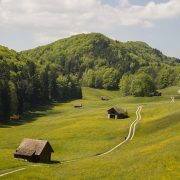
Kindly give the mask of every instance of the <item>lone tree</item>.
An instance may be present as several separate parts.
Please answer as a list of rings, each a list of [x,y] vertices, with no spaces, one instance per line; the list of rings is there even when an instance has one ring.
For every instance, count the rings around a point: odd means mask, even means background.
[[[133,77],[133,75],[125,75],[127,74],[123,75],[121,79],[120,80],[119,86],[121,94],[124,96],[132,95],[131,94],[131,89]]]
[[[131,91],[132,95],[137,96],[135,97],[142,96],[152,96],[154,94],[155,90],[156,90],[155,85],[153,81],[149,75],[145,73],[137,73],[139,74],[135,75],[134,80],[132,82]]]

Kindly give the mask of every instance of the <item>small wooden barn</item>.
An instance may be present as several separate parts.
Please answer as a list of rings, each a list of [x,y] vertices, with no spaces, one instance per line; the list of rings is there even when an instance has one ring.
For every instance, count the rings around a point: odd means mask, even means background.
[[[14,158],[19,159],[21,159],[32,162],[50,162],[51,160],[51,153],[54,152],[50,144],[47,140],[39,140],[29,139],[25,138],[21,143],[19,147],[18,147],[14,153]]]
[[[114,107],[108,110],[108,118],[112,118],[117,119],[127,118],[128,116],[127,111],[124,110],[120,108],[115,107],[114,109]]]
[[[73,108],[82,108],[82,104],[77,104],[73,106],[75,107]]]
[[[158,91],[155,91],[154,94],[154,96],[162,96],[162,93]]]
[[[20,115],[17,115],[15,114],[10,116],[10,120],[15,121],[21,120],[20,119]]]
[[[101,96],[101,100],[104,101],[108,101],[110,98],[106,96]]]

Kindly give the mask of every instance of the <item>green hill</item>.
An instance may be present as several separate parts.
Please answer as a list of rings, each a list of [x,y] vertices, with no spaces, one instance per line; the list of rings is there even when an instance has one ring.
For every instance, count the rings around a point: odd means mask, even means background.
[[[83,88],[83,99],[61,104],[54,104],[53,107],[38,109],[23,117],[23,121],[7,125],[0,125],[0,175],[24,167],[28,169],[3,176],[4,179],[28,179],[30,178],[37,179],[113,179],[178,179],[179,175],[178,163],[180,159],[179,152],[179,122],[180,110],[179,112],[180,102],[177,98],[174,103],[170,103],[170,97],[169,92],[172,91],[174,95],[179,96],[177,91],[180,87],[172,87],[174,88],[165,90],[162,97],[121,97],[118,92],[99,90],[88,88]],[[14,159],[12,154],[24,137],[31,138],[48,139],[52,145],[55,152],[51,160],[60,161],[81,158],[77,161],[64,164],[35,164],[19,161]],[[137,127],[134,139],[130,141],[106,156],[88,158],[91,156],[108,150],[124,140],[124,137],[127,136],[129,126],[135,119],[135,111],[139,105],[143,105],[142,114],[142,118]],[[107,109],[114,106],[119,106],[128,110],[130,118],[122,120],[107,119]],[[109,96],[112,100],[104,102],[100,100],[101,95]],[[74,109],[73,105],[77,103],[83,103],[83,109]]]
[[[126,95],[143,96],[153,96],[157,88],[159,89],[171,86],[175,86],[180,84],[180,63],[179,59],[168,57],[164,55],[159,51],[150,47],[150,46],[143,42],[130,42],[124,43],[110,39],[102,34],[96,33],[92,33],[88,34],[81,34],[57,41],[48,45],[39,47],[34,49],[18,53],[0,45],[0,63],[1,67],[0,72],[0,120],[3,121],[12,116],[16,116],[28,110],[41,104],[46,104],[51,101],[56,101],[61,102],[82,97],[81,86],[91,87],[100,89],[115,90],[120,89],[122,94]]]
[[[152,48],[147,44],[143,42],[128,42],[124,43],[117,41],[115,41],[101,34],[97,33],[92,33],[88,34],[82,34],[70,37],[65,39],[59,40],[53,43],[30,50],[25,51],[20,53],[41,64],[57,64],[62,73],[75,74],[82,83],[81,85],[95,88],[114,89],[118,89],[119,81],[124,74],[135,74],[144,72],[153,80],[155,85],[159,88],[164,88],[168,86],[177,85],[180,83],[180,60],[175,58],[168,57],[162,54],[159,50]]]
[[[89,67],[95,68],[95,66],[99,66],[106,65],[114,67],[121,66],[120,69],[123,70],[125,66],[129,71],[128,66],[133,66],[133,63],[137,64],[141,66],[145,65],[149,65],[151,63],[159,63],[161,62],[169,64],[175,64],[179,62],[179,60],[175,58],[171,58],[164,55],[158,50],[152,48],[147,44],[143,42],[130,42],[124,43],[110,39],[102,34],[96,33],[91,33],[89,34],[82,34],[73,36],[69,38],[62,39],[48,45],[43,46],[30,50],[22,52],[23,54],[27,55],[32,59],[37,60],[42,63],[45,61],[60,64],[67,71],[68,63],[72,63],[69,68],[70,72],[77,72],[78,69],[84,70],[83,66],[89,65]]]
[[[41,65],[14,51],[0,45],[0,122],[8,120],[11,117],[17,119],[19,118],[19,115],[33,107],[35,107],[41,104],[46,104],[52,101],[63,101],[82,97],[81,88],[78,81],[76,77],[72,75],[62,74],[56,66],[52,65]]]

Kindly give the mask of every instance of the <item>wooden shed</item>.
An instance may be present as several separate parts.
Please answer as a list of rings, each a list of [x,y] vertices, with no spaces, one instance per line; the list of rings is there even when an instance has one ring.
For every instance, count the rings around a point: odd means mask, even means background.
[[[73,106],[75,107],[73,108],[82,108],[82,104],[77,104]]]
[[[155,91],[154,94],[154,96],[162,96],[162,93],[158,91]]]
[[[106,96],[101,96],[101,100],[106,101],[108,101],[110,98]]]
[[[51,160],[51,153],[54,152],[50,144],[47,140],[41,140],[29,139],[25,138],[21,143],[19,147],[18,147],[14,153],[14,158],[21,159],[32,162],[50,162]]]
[[[117,119],[127,118],[128,116],[127,111],[126,111],[121,108],[119,108],[115,107],[114,109],[114,107],[108,110],[108,118],[112,118]]]

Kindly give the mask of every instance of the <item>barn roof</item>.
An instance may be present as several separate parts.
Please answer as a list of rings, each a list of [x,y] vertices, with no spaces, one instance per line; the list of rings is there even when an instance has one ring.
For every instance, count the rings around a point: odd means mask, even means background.
[[[19,147],[17,149],[15,153],[15,154],[19,155],[32,156],[33,154],[38,155],[40,155],[45,147],[46,145],[50,145],[49,146],[51,150],[51,152],[54,152],[51,146],[47,140],[41,140],[29,139],[25,138],[21,143]]]
[[[109,97],[107,96],[101,96],[102,99],[108,99],[109,101]]]
[[[123,114],[127,112],[121,108],[117,107],[114,107],[110,109],[109,108],[108,112],[114,111],[119,114]]]
[[[107,96],[101,96],[101,98],[105,99],[109,99],[109,97]]]
[[[74,107],[82,107],[82,104],[75,104]]]

